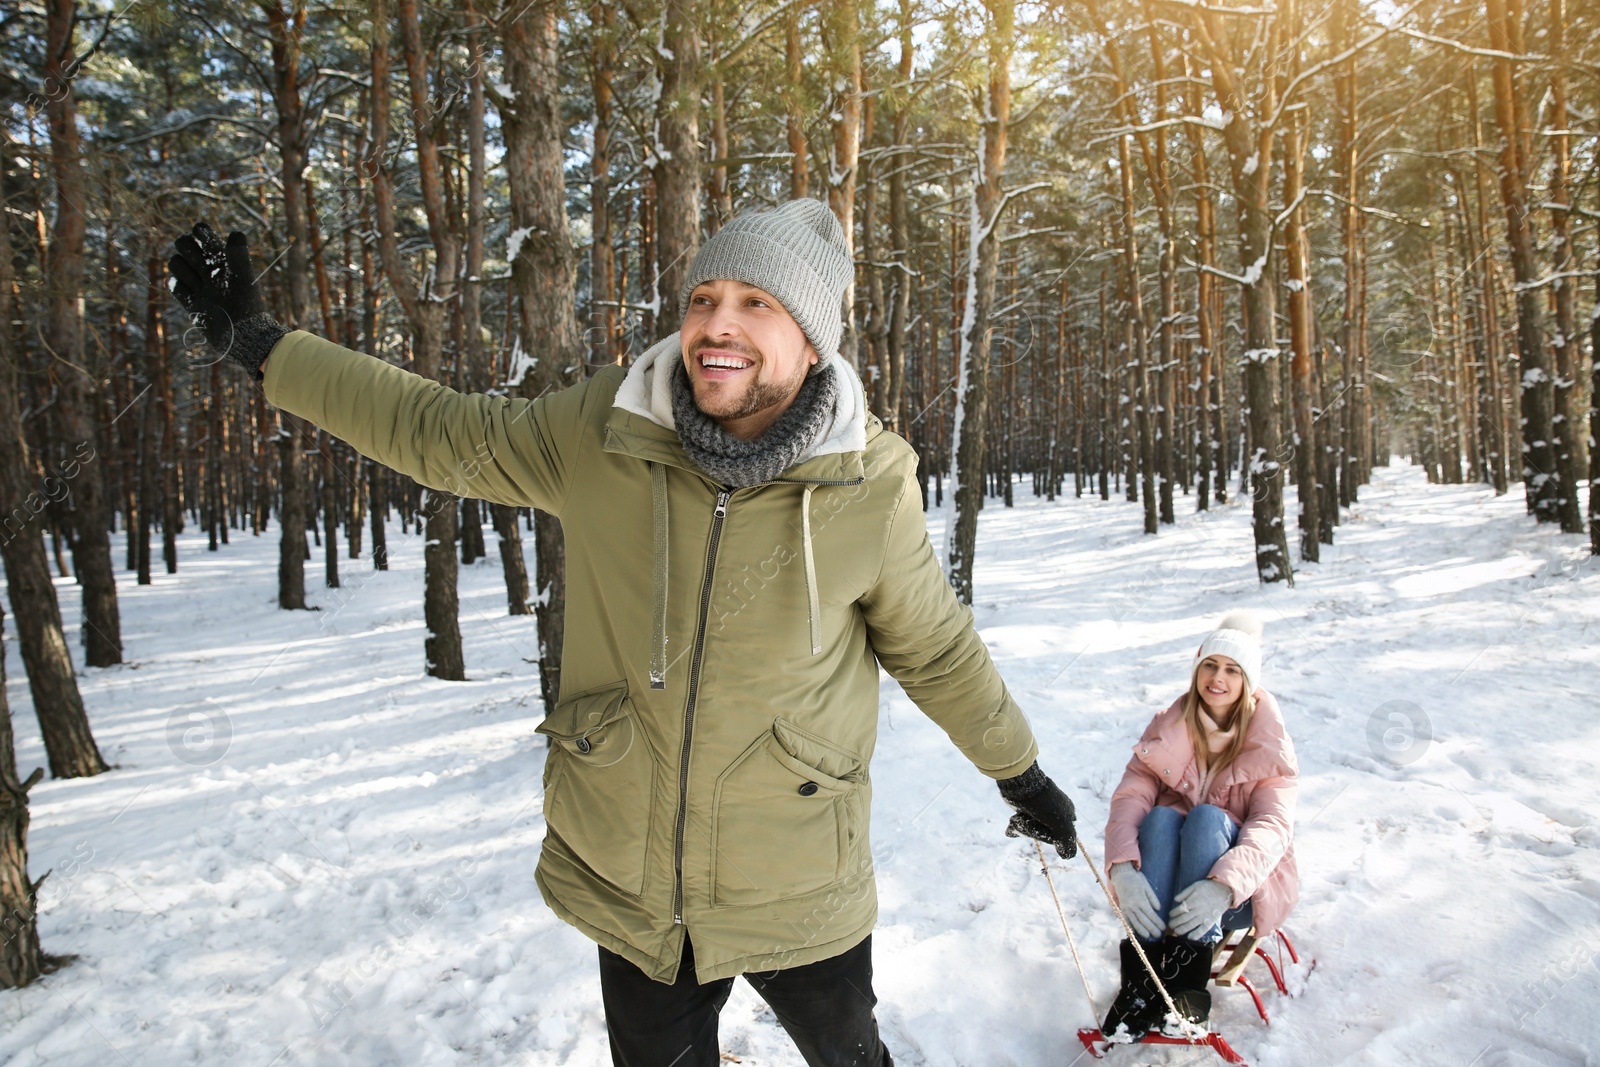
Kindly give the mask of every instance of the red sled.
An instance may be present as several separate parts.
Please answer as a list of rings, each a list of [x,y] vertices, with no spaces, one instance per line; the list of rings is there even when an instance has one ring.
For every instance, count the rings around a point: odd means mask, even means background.
[[[1216,958],[1219,962],[1213,966],[1212,981],[1219,987],[1241,986],[1249,993],[1264,1024],[1271,1025],[1268,1013],[1258,990],[1243,971],[1253,957],[1259,957],[1266,965],[1279,992],[1286,996],[1294,996],[1286,983],[1282,953],[1287,952],[1290,962],[1299,964],[1300,958],[1288,934],[1281,930],[1275,934],[1277,959],[1265,950],[1262,940],[1253,929],[1232,940],[1226,939],[1218,945]],[[1247,1062],[1234,1050],[1220,1033],[1213,1031],[1191,1038],[1175,1037],[1152,1031],[1131,1044],[1209,1046],[1227,1063],[1247,1067]],[[1095,1058],[1103,1058],[1112,1044],[1098,1028],[1085,1028],[1078,1031],[1079,1038],[1085,1049]]]

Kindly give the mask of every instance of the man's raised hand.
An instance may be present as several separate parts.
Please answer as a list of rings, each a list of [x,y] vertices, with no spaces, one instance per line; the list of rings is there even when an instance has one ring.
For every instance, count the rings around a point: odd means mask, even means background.
[[[203,329],[211,355],[217,358],[227,358],[245,368],[258,381],[262,376],[260,368],[275,345],[288,331],[267,312],[254,279],[247,240],[243,232],[233,231],[225,244],[207,223],[199,220],[190,232],[179,236],[174,243],[176,254],[168,260],[170,291]]]

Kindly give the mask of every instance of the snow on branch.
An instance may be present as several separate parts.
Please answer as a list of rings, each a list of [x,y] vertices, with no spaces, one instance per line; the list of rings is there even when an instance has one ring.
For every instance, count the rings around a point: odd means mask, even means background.
[[[1039,189],[1051,187],[1052,183],[1040,180],[1015,189],[1005,191],[989,219],[979,227],[975,227],[971,247],[975,251],[980,241],[987,238],[1003,213],[1010,200],[1025,193]]]
[[[1285,111],[1288,104],[1293,101],[1297,89],[1301,84],[1354,57],[1386,37],[1392,32],[1405,32],[1399,25],[1421,5],[1422,0],[1415,0],[1394,16],[1393,25],[1381,26],[1337,55],[1328,57],[1299,71],[1283,90],[1273,113],[1265,124],[1266,128],[1275,128]]]
[[[1572,279],[1581,280],[1589,280],[1595,276],[1593,271],[1583,270],[1572,270],[1551,273],[1540,278],[1524,282],[1515,283],[1512,288],[1516,293],[1543,288],[1553,282]]]
[[[1457,40],[1432,34],[1419,30],[1396,27],[1396,31],[1405,36],[1441,45],[1473,56],[1521,61],[1546,61],[1551,57],[1538,53],[1513,53],[1494,49],[1477,47],[1465,44]]]
[[[1278,14],[1277,5],[1258,7],[1237,7],[1213,5],[1195,0],[1163,0],[1163,2],[1180,7],[1190,8],[1210,14],[1229,16],[1245,16],[1264,17]]]
[[[1361,213],[1405,224],[1428,228],[1427,220],[1414,220],[1390,211],[1364,204],[1356,203],[1336,191],[1316,188],[1308,188],[1304,191],[1310,195],[1315,195],[1354,207]]]
[[[1232,117],[1231,113],[1225,112],[1221,118],[1209,119],[1203,116],[1185,115],[1139,125],[1123,126],[1111,129],[1104,134],[1089,141],[1086,146],[1091,148],[1099,144],[1132,134],[1137,135],[1177,125],[1194,125],[1220,132],[1225,130]]]
[[[1001,239],[1002,243],[1012,241],[1021,240],[1037,236],[1068,235],[1071,231],[1058,227],[1041,227],[1005,234]]]
[[[1294,201],[1285,207],[1281,213],[1275,218],[1272,227],[1273,231],[1278,230],[1300,205],[1305,198],[1306,192],[1303,187],[1298,193]]]
[[[1249,266],[1244,275],[1236,275],[1209,264],[1198,264],[1186,259],[1186,262],[1204,272],[1236,283],[1246,287],[1251,287],[1258,283],[1265,266],[1268,253],[1264,252],[1260,258]]]

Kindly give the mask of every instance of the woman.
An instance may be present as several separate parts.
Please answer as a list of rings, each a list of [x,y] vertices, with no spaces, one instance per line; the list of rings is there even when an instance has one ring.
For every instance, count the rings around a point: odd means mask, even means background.
[[[1149,723],[1112,798],[1106,834],[1106,863],[1118,903],[1184,1020],[1166,1020],[1165,1031],[1179,1035],[1188,1024],[1206,1027],[1210,1008],[1209,978],[1216,947],[1227,931],[1254,927],[1262,937],[1278,930],[1298,899],[1298,879],[1292,848],[1293,819],[1297,790],[1297,760],[1276,701],[1261,685],[1261,624],[1251,612],[1230,612],[1199,646],[1187,693]],[[1163,1024],[1166,1006],[1130,941],[1121,942],[1121,987],[1101,1029],[1108,1036],[1134,1041]]]

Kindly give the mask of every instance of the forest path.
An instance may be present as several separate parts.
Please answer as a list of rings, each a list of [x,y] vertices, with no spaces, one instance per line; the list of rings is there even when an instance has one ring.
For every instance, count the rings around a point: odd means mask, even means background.
[[[47,951],[79,953],[79,961],[31,989],[0,994],[0,1062],[21,1065],[186,1064],[607,1064],[592,946],[545,911],[531,882],[541,824],[532,619],[506,619],[497,563],[462,569],[462,621],[471,681],[445,684],[421,677],[421,538],[393,535],[390,573],[346,564],[347,589],[312,593],[323,612],[274,610],[276,537],[240,538],[215,556],[186,534],[181,574],[121,590],[130,664],[83,674],[85,700],[113,773],[87,781],[42,783],[33,793],[32,874],[46,871],[39,922]],[[1197,641],[1228,607],[1253,606],[1266,622],[1265,682],[1282,703],[1302,764],[1297,850],[1303,898],[1288,927],[1317,965],[1298,1000],[1266,994],[1274,1024],[1263,1028],[1242,991],[1219,991],[1214,1020],[1255,1066],[1592,1064],[1600,1034],[1591,1009],[1600,988],[1600,783],[1593,771],[1600,735],[1593,692],[1600,677],[1600,570],[1581,539],[1534,527],[1520,498],[1469,486],[1427,486],[1416,467],[1380,469],[1319,564],[1302,568],[1294,588],[1260,588],[1251,565],[1247,505],[1194,514],[1181,496],[1178,528],[1142,537],[1135,505],[1084,498],[987,506],[980,530],[975,615],[998,664],[1040,735],[1042,765],[1078,802],[1081,832],[1098,859],[1107,801],[1143,723],[1182,691]],[[885,682],[874,776],[874,841],[882,912],[875,945],[880,1021],[898,1063],[982,1067],[1073,1063],[1089,1012],[1031,845],[1001,836],[1007,812],[993,789],[893,685]],[[1114,922],[1082,860],[1051,865],[1102,1011],[1116,986]],[[743,982],[723,1013],[722,1045],[748,1065],[797,1067],[799,1057]],[[9,688],[23,773],[44,760],[15,643],[7,642]],[[1209,1051],[1114,1051],[1115,1065],[1213,1063]],[[61,582],[63,609],[76,627],[76,589]],[[928,517],[937,545],[946,523],[938,510]]]

